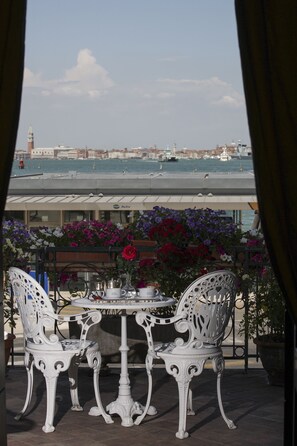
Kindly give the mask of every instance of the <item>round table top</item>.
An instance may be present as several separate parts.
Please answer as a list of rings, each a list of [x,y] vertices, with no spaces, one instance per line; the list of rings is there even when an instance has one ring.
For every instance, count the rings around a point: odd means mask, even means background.
[[[71,302],[71,305],[90,309],[94,308],[99,309],[105,309],[112,310],[110,309],[121,310],[138,310],[152,308],[158,308],[170,306],[174,305],[176,302],[175,298],[162,296],[158,296],[154,298],[144,298],[146,299],[136,297],[132,298],[104,299],[98,299],[92,300],[88,298],[82,298],[76,299]]]

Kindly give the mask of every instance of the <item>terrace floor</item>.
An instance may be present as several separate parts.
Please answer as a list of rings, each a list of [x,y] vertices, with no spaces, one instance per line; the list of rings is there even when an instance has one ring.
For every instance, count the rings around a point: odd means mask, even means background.
[[[168,376],[163,368],[154,369],[153,379],[154,385],[152,403],[158,410],[157,415],[146,418],[140,426],[122,427],[118,416],[113,416],[114,424],[106,424],[102,417],[93,417],[88,415],[88,410],[96,404],[93,393],[92,376],[88,368],[83,366],[79,368],[79,393],[84,412],[71,412],[70,407],[70,396],[68,390],[68,379],[65,373],[61,374],[58,382],[55,420],[56,432],[45,434],[41,429],[44,422],[46,409],[45,386],[41,373],[36,371],[31,410],[25,418],[15,422],[14,417],[23,406],[26,387],[26,373],[23,366],[17,365],[8,368],[6,380],[8,446],[118,446],[122,444],[149,446],[153,445],[182,444],[175,436],[178,420],[178,397],[177,388],[174,378]],[[218,446],[222,445],[259,446],[283,446],[283,421],[284,389],[280,387],[272,387],[267,384],[265,373],[262,368],[250,368],[246,374],[241,368],[234,368],[227,363],[222,382],[222,394],[226,413],[239,427],[235,430],[229,430],[220,415],[216,397],[216,380],[212,370],[207,369],[197,378],[193,380],[193,399],[196,415],[187,417],[187,427],[191,436],[183,441],[185,445]],[[116,397],[120,370],[115,367],[100,376],[100,384],[102,400],[105,406]],[[146,396],[146,374],[144,368],[134,368],[129,371],[133,398],[143,403]]]

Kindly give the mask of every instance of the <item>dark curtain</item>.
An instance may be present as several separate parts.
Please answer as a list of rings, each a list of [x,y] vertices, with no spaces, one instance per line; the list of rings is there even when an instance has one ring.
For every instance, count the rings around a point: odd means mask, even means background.
[[[23,75],[24,59],[25,26],[26,8],[26,0],[1,0],[0,3],[0,133],[1,137],[0,180],[0,228],[2,220],[5,205],[16,140],[19,118]],[[2,285],[3,283],[2,276],[2,236],[0,239],[0,350],[1,359],[0,364],[0,444],[4,446],[7,444],[6,435],[5,380],[5,367],[3,343]]]
[[[286,400],[285,407],[285,429],[284,442],[286,446],[293,445],[296,434],[296,390],[294,356],[296,349],[297,295],[297,169],[297,90],[296,86],[297,76],[297,4],[296,0],[235,0],[235,6],[240,53],[249,127],[253,152],[255,177],[261,222],[270,258],[284,295],[288,309],[286,333],[286,369],[287,377],[285,391]]]

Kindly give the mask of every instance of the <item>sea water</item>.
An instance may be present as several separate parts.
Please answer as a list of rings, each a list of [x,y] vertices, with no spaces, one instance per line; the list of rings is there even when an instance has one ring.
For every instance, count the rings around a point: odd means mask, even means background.
[[[156,160],[129,159],[107,159],[101,160],[95,159],[71,160],[49,159],[26,159],[24,162],[24,169],[19,169],[18,159],[14,161],[12,169],[11,176],[16,176],[47,173],[66,173],[72,171],[88,173],[99,173],[128,173],[141,173],[146,174],[159,172],[178,173],[203,172],[207,173],[212,172],[234,173],[237,172],[253,172],[253,164],[251,159],[245,160],[233,159],[224,162],[217,159],[190,159],[180,160],[176,162],[160,162]],[[242,211],[242,217],[243,229],[247,230],[251,227],[254,217],[254,211]]]
[[[92,160],[93,159],[75,160],[45,159],[28,159],[23,161],[25,165],[24,169],[19,169],[18,159],[13,164],[11,176],[45,173],[56,173],[73,171],[89,173],[103,172],[108,173],[120,173],[124,171],[128,173],[154,173],[160,171],[171,173],[177,172],[181,173],[196,172],[244,172],[252,171],[253,167],[252,160],[241,160],[233,159],[229,161],[223,162],[218,159],[194,159],[180,160],[177,162],[160,162],[156,160],[126,159],[128,160],[116,159]]]

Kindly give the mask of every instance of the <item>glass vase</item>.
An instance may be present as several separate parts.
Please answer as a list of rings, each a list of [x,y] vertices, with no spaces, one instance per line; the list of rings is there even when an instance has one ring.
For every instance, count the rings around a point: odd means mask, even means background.
[[[136,290],[132,284],[132,280],[131,273],[127,272],[125,275],[125,283],[122,287],[122,291],[123,289],[125,292],[125,297],[128,298],[132,298],[136,296]]]

